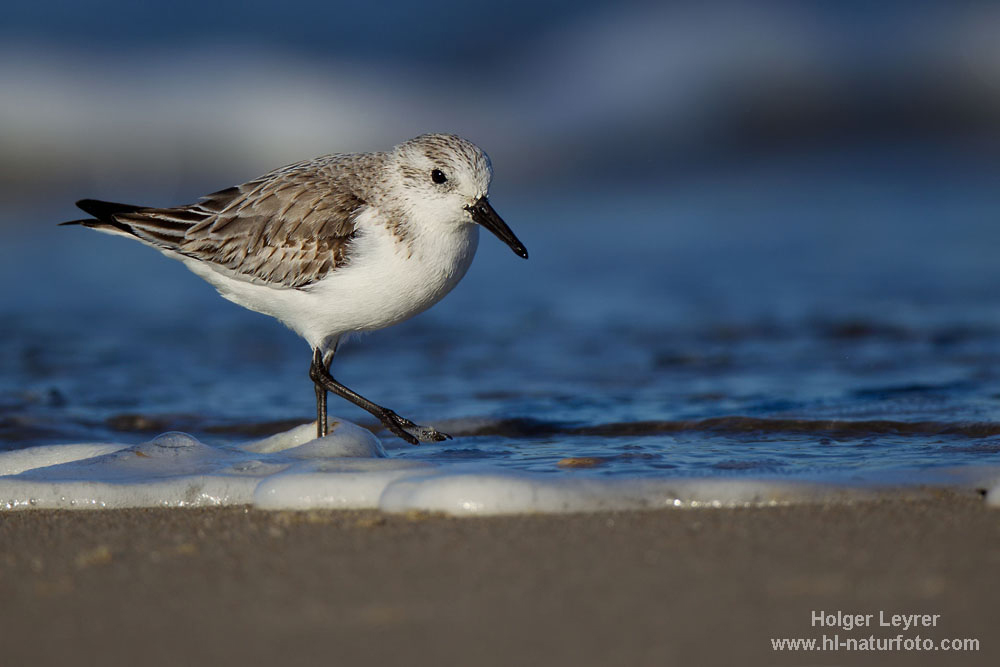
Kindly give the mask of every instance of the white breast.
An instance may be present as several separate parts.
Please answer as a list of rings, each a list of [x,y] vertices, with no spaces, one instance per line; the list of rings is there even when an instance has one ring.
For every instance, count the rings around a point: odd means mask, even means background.
[[[306,289],[276,288],[244,281],[216,270],[201,262],[184,258],[185,264],[194,272],[214,285],[224,297],[250,309],[276,317],[305,338],[312,347],[320,347],[347,333],[374,330],[396,324],[425,310],[445,296],[464,276],[470,265],[478,245],[478,225],[468,224],[425,226],[420,233],[404,242],[368,214],[358,220],[358,233],[351,245],[348,264]]]

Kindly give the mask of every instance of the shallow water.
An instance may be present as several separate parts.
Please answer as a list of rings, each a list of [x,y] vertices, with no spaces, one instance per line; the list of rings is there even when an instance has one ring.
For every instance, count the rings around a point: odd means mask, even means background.
[[[563,477],[834,479],[919,476],[919,470],[1000,464],[1000,266],[994,259],[1000,239],[1000,170],[945,148],[909,146],[872,153],[803,158],[687,178],[668,178],[609,191],[594,188],[526,197],[503,189],[502,169],[491,199],[532,254],[526,263],[487,234],[468,278],[437,307],[405,324],[361,338],[344,348],[333,366],[338,380],[413,420],[438,425],[456,438],[414,448],[380,432],[390,458],[436,463],[478,464]],[[219,447],[287,429],[313,417],[306,344],[280,325],[224,301],[181,265],[137,244],[54,223],[71,216],[72,193],[30,211],[1,250],[0,449],[75,442],[141,443],[164,431],[181,430]],[[334,399],[330,413],[374,427],[368,414]]]

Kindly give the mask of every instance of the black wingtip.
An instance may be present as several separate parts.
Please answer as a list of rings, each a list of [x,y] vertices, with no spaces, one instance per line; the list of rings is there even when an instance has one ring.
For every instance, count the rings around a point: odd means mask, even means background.
[[[108,226],[113,227],[125,232],[132,233],[131,228],[116,219],[116,215],[136,212],[143,209],[143,207],[127,204],[90,199],[81,199],[76,202],[76,206],[93,217],[93,219],[85,219],[73,220],[59,223],[59,226],[74,225],[80,225],[90,228],[104,228]]]
[[[113,216],[118,214],[133,213],[143,207],[133,205],[92,199],[81,199],[76,202],[76,206],[87,213],[100,221],[114,224]]]

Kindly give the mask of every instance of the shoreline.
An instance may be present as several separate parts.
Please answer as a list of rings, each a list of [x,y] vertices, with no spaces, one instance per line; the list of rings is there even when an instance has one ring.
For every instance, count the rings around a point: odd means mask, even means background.
[[[940,664],[940,655],[915,652],[774,652],[768,640],[838,634],[842,639],[899,634],[900,628],[812,628],[810,614],[941,615],[935,627],[919,628],[923,638],[978,638],[981,650],[954,656],[954,664],[996,664],[995,618],[1000,610],[1000,516],[975,493],[937,491],[932,498],[886,498],[848,503],[456,518],[418,512],[396,515],[370,510],[263,511],[247,507],[183,509],[29,510],[0,513],[0,615],[6,663],[43,665],[82,661],[157,664],[257,664],[269,659],[284,664],[512,664],[530,656],[533,664]]]

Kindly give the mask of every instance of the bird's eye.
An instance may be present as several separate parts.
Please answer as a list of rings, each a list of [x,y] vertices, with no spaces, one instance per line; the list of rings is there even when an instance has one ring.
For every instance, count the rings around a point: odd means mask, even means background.
[[[432,181],[436,184],[442,184],[447,181],[447,178],[443,172],[439,169],[433,169],[431,175]]]

